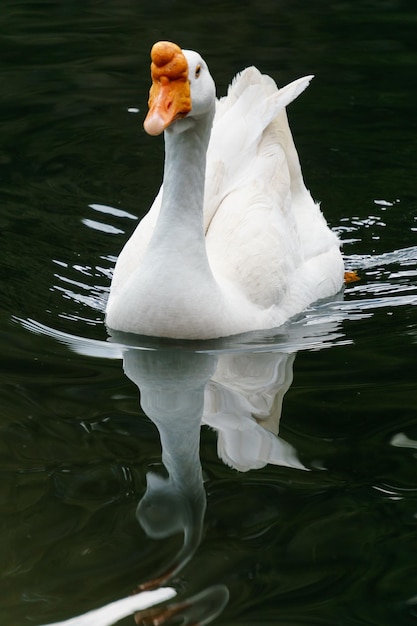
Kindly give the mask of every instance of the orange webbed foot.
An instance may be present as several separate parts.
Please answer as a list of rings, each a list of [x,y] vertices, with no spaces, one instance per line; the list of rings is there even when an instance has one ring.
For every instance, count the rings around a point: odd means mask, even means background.
[[[344,276],[344,281],[347,285],[348,284],[352,282],[356,282],[360,280],[360,278],[357,273],[356,271],[345,271]]]

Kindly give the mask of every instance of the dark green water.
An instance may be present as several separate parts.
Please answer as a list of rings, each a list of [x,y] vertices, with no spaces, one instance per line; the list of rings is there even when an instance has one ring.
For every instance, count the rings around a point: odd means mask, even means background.
[[[97,1],[93,2],[3,0],[1,12],[0,71],[1,378],[0,449],[0,621],[6,626],[36,625],[62,620],[123,597],[176,560],[185,530],[190,544],[181,557],[184,564],[171,581],[181,599],[222,584],[231,596],[215,625],[412,625],[417,619],[417,410],[416,354],[417,330],[416,42],[417,8],[414,1],[254,2]],[[154,344],[151,353],[107,343],[102,311],[115,257],[148,207],[160,183],[163,151],[161,140],[145,136],[141,126],[149,87],[149,48],[162,37],[202,52],[222,94],[234,72],[253,63],[282,84],[308,73],[317,75],[310,88],[288,111],[308,187],[343,240],[348,267],[357,268],[362,279],[345,290],[344,298],[312,310],[277,333],[200,346]],[[254,388],[251,400],[258,409],[289,387],[284,399],[279,434],[291,449],[255,424],[247,404],[233,392],[250,381]],[[206,407],[198,461],[199,403],[206,383]],[[170,511],[163,519],[146,517],[146,501],[153,498],[157,511]],[[286,453],[310,471],[279,465]],[[226,379],[229,385],[225,412],[216,408]],[[166,535],[177,518],[177,534],[156,539],[158,519]],[[153,416],[152,422],[139,406],[138,387]],[[147,474],[167,475],[170,480],[153,484]],[[275,399],[272,424],[276,428],[280,412]],[[157,425],[163,436],[165,470]]]

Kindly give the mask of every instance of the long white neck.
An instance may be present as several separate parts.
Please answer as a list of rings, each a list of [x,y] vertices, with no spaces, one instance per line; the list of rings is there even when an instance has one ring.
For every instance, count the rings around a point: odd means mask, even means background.
[[[173,256],[178,259],[179,252],[185,260],[191,255],[201,268],[209,271],[205,245],[204,221],[203,216],[204,189],[206,165],[206,155],[210,134],[213,115],[210,113],[196,121],[194,125],[181,133],[172,128],[168,128],[165,132],[165,161],[163,185],[163,194],[160,212],[153,236],[149,245],[149,254],[155,249],[160,250],[162,245],[167,264],[171,261],[169,257]]]

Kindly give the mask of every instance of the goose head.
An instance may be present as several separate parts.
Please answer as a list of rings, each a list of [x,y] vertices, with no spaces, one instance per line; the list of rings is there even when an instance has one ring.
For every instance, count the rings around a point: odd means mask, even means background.
[[[180,133],[193,127],[202,118],[209,118],[211,122],[214,115],[215,103],[215,85],[204,59],[196,52],[189,50],[183,50],[177,45],[171,42],[161,41],[153,46],[151,52],[151,72],[152,84],[150,89],[148,102],[149,110],[144,123],[145,131],[151,135],[158,135],[168,129],[173,132]]]

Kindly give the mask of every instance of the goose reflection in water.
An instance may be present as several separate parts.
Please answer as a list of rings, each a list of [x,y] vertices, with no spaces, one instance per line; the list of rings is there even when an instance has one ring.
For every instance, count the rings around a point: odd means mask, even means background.
[[[218,433],[218,450],[221,457],[228,464],[242,471],[261,467],[268,463],[304,469],[292,447],[277,436],[283,396],[292,381],[292,366],[295,355],[271,352],[226,354],[219,355],[181,350],[139,350],[132,348],[125,351],[123,357],[125,374],[139,387],[142,410],[158,428],[162,449],[162,461],[168,474],[166,478],[152,472],[147,474],[147,489],[137,508],[137,519],[149,537],[161,539],[183,532],[183,546],[170,565],[158,579],[160,583],[176,574],[192,557],[200,543],[206,506],[206,498],[199,452],[201,422],[216,429]]]
[[[167,478],[151,472],[147,476],[147,489],[137,508],[137,518],[147,535],[155,539],[166,538],[178,533],[183,533],[182,547],[174,558],[154,580],[141,586],[141,590],[166,583],[185,566],[195,553],[201,541],[206,503],[206,499],[199,453],[201,422],[211,426],[218,431],[218,451],[224,462],[242,471],[261,467],[269,463],[304,469],[292,447],[278,437],[278,433],[283,397],[291,383],[294,355],[277,352],[269,352],[220,354],[188,351],[179,349],[143,350],[132,348],[124,351],[123,362],[125,374],[138,386],[142,409],[158,428],[162,449],[162,461],[167,473]],[[227,590],[222,594],[217,586],[218,614],[227,601]],[[207,617],[198,624],[210,622]]]
[[[280,349],[266,345],[262,348],[237,350],[194,350],[188,345],[134,347],[127,336],[115,334],[112,340],[120,345],[125,375],[138,387],[142,409],[158,429],[162,448],[162,461],[166,471],[164,476],[154,472],[148,472],[146,490],[136,509],[137,520],[149,538],[164,539],[182,533],[182,544],[177,553],[136,590],[136,594],[81,616],[59,623],[59,626],[100,626],[114,624],[123,617],[133,614],[137,625],[160,625],[181,619],[182,624],[207,624],[222,612],[228,601],[228,589],[223,585],[212,585],[191,598],[174,603],[167,603],[177,592],[169,585],[195,554],[201,541],[206,507],[206,498],[199,452],[201,424],[205,424],[217,431],[219,456],[227,464],[241,471],[259,468],[268,463],[305,470],[294,449],[278,436],[283,398],[292,381],[295,352],[303,347],[321,347],[340,338],[337,321],[316,324],[313,319],[313,327],[292,325],[293,336]]]

